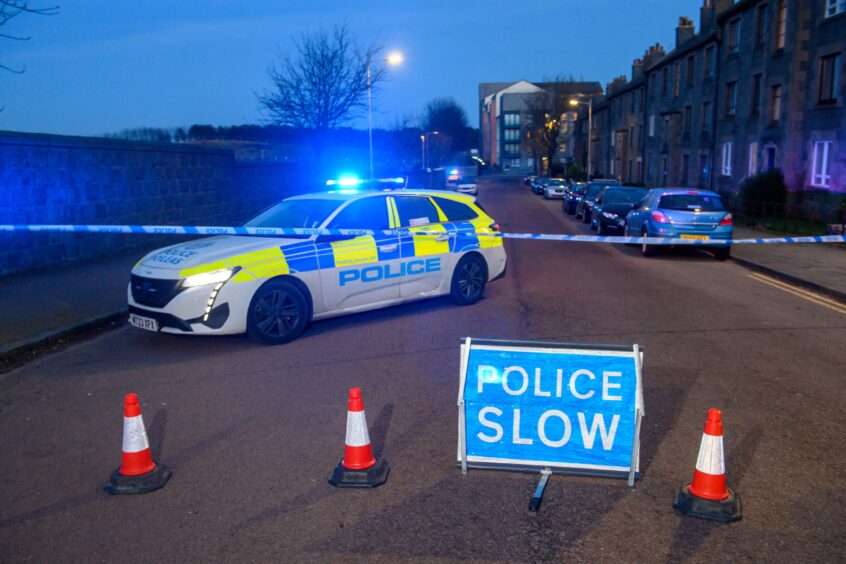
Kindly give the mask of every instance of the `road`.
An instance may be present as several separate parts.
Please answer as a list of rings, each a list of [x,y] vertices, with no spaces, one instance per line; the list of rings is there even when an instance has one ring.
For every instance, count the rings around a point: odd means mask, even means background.
[[[0,561],[101,561],[462,560],[713,561],[718,560],[837,561],[846,549],[846,416],[843,377],[846,372],[846,313],[756,279],[742,267],[693,249],[644,259],[636,248],[595,244],[508,240],[508,276],[489,286],[486,299],[463,309],[442,298],[313,324],[299,341],[280,347],[262,347],[238,337],[200,339],[150,334],[128,328],[115,330],[0,376]],[[465,336],[598,343],[638,343],[645,347],[642,478],[631,491],[618,479],[552,476],[539,514],[526,510],[536,475],[473,470],[464,478],[455,466],[459,337]],[[671,507],[674,489],[692,477],[706,412],[711,406],[723,409],[729,486],[742,494],[744,520],[727,525],[680,516]],[[165,489],[142,496],[110,497],[100,490],[120,458],[122,398],[128,390],[139,393],[155,456],[175,471]],[[393,469],[385,487],[367,491],[334,489],[326,481],[343,451],[347,389],[362,387],[374,446]],[[515,180],[487,180],[480,185],[480,201],[508,232],[588,233],[587,227],[560,213],[560,202],[545,202]]]

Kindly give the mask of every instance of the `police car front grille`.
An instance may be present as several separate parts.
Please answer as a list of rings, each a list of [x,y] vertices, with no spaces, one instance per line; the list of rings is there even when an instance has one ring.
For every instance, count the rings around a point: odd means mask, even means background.
[[[183,289],[179,284],[181,280],[149,278],[135,275],[131,275],[131,288],[133,299],[138,304],[150,307],[161,308],[167,305],[174,297],[180,293]]]

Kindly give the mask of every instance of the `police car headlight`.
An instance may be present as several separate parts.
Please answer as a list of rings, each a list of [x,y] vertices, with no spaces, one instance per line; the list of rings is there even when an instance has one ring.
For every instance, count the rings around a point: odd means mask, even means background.
[[[209,272],[201,273],[187,277],[182,282],[182,286],[187,288],[220,283],[225,282],[239,269],[235,268],[228,268]]]
[[[602,215],[607,218],[610,219],[614,219],[618,217],[618,215],[614,213],[607,212],[603,212]]]

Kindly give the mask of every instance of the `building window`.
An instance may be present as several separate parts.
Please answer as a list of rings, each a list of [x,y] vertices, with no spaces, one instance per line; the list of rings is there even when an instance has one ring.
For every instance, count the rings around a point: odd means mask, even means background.
[[[509,113],[505,113],[503,117],[504,127],[520,127],[520,114],[516,112]]]
[[[520,138],[520,129],[504,129],[504,140],[509,141],[518,141]]]
[[[630,126],[629,131],[629,137],[628,142],[629,148],[633,148],[634,138],[634,126]]]
[[[682,157],[680,176],[680,181],[683,186],[687,186],[688,184],[689,154],[683,154]]]
[[[761,94],[762,78],[762,74],[755,74],[752,79],[752,88],[751,107],[750,109],[752,114],[757,114],[760,110]]]
[[[511,159],[507,159],[506,162],[507,166],[513,168],[520,168],[521,166],[521,159],[519,158],[513,158]]]
[[[763,46],[766,40],[766,37],[768,13],[766,4],[758,5],[756,20],[756,46]]]
[[[787,7],[786,0],[779,0],[777,16],[776,37],[776,49],[782,49],[785,47],[787,26]]]
[[[519,155],[521,151],[519,143],[505,143],[503,149],[504,153],[512,155],[516,154]]]
[[[656,94],[656,74],[650,74],[649,81],[650,98],[654,98]]]
[[[770,118],[771,122],[776,123],[780,122],[781,104],[781,85],[774,85],[771,89],[771,98],[772,102],[771,107],[771,113]]]
[[[692,125],[692,106],[686,106],[684,109],[684,133],[689,135],[691,133]]]
[[[712,117],[712,107],[711,102],[704,102],[702,106],[702,117],[701,130],[704,132],[710,131],[711,127]]]
[[[740,49],[741,19],[732,20],[729,24],[729,38],[728,45],[730,53],[739,53]]]
[[[758,142],[750,142],[748,148],[748,164],[747,175],[751,176],[755,175],[758,171]]]
[[[649,118],[648,133],[649,137],[654,137],[655,133],[655,115],[650,113]]]
[[[721,171],[723,176],[731,176],[732,162],[732,158],[733,142],[724,142],[722,146],[722,169]]]
[[[675,64],[674,73],[674,96],[678,98],[680,91],[681,67],[681,62],[677,61]]]
[[[709,164],[709,159],[708,155],[704,154],[700,154],[699,165],[699,175],[700,183],[703,187],[708,185],[709,180],[710,167]]]
[[[815,187],[829,187],[831,180],[831,160],[830,158],[833,141],[815,141],[813,147],[813,158],[812,179],[811,184]]]
[[[846,0],[827,0],[826,8],[825,17],[830,17],[836,15],[840,13],[846,12]]]
[[[821,57],[820,68],[819,97],[818,98],[819,103],[832,103],[837,101],[837,91],[839,86],[840,78],[841,57],[839,53]]]
[[[662,71],[662,94],[667,94],[668,90],[669,80],[669,67],[665,67]]]
[[[687,56],[686,67],[686,86],[691,87],[693,84],[694,71],[695,61],[694,56]]]
[[[705,50],[704,73],[705,78],[709,78],[713,77],[714,73],[714,47],[710,46]]]
[[[669,116],[664,116],[664,132],[663,130],[664,137],[664,141],[668,143],[671,141],[672,134],[671,129],[671,122]]]
[[[737,84],[735,81],[727,83],[726,98],[726,116],[733,116],[736,114],[737,100]]]

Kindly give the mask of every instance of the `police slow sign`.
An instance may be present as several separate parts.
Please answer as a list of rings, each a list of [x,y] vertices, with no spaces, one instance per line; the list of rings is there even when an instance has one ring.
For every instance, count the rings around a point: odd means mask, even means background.
[[[558,472],[624,477],[632,484],[638,467],[640,419],[643,413],[641,374],[642,354],[637,346],[569,345],[553,343],[517,342],[466,339],[462,345],[461,380],[459,394],[459,431],[458,460],[464,470],[468,467],[538,470],[546,468]]]

